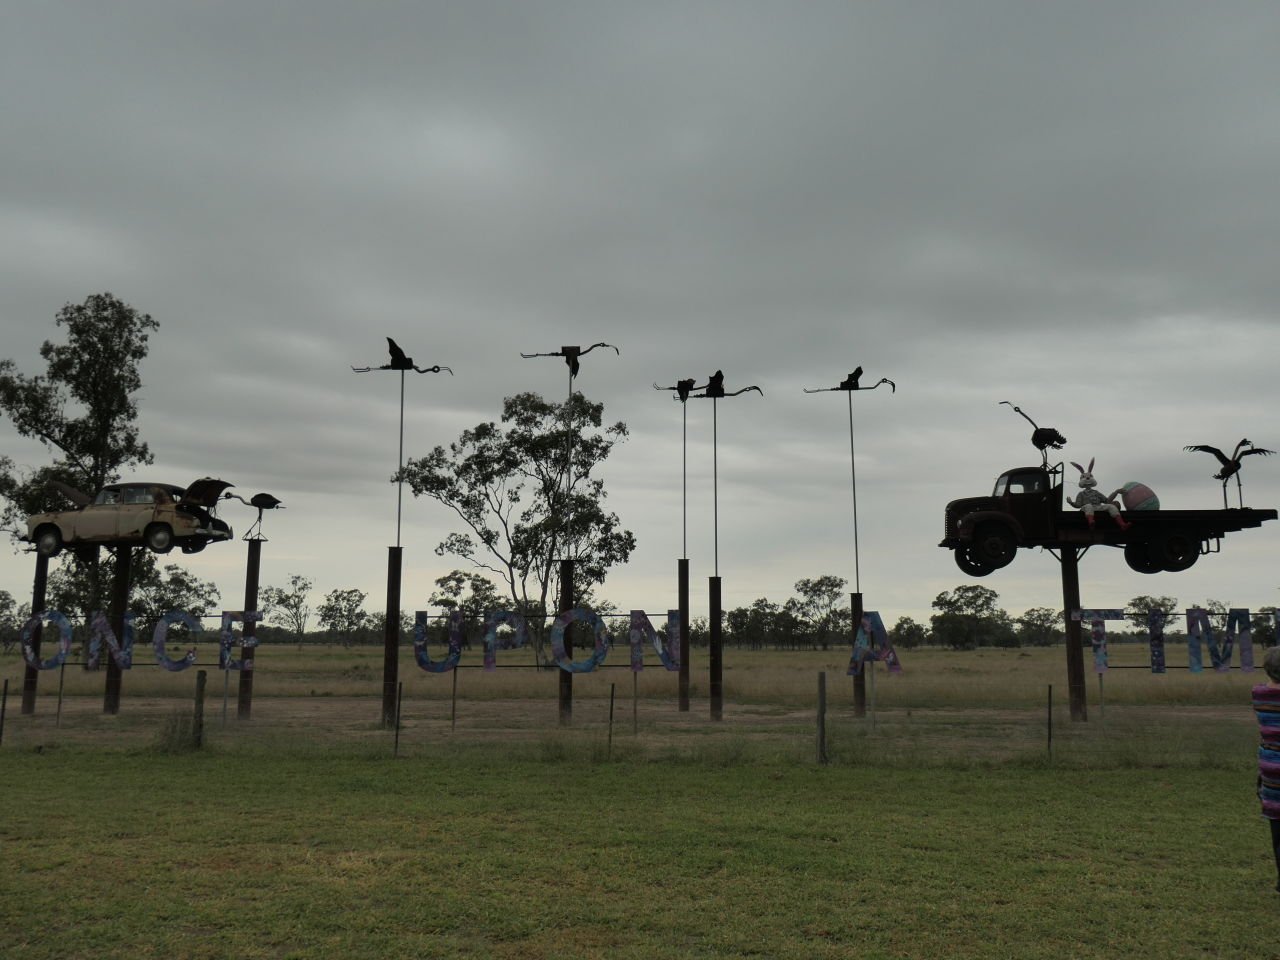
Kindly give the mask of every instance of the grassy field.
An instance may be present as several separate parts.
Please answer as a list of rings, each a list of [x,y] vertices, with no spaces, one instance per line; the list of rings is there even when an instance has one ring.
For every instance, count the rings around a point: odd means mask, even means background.
[[[0,767],[6,805],[0,821],[0,954],[7,958],[128,957],[1206,957],[1279,957],[1280,899],[1253,790],[1254,724],[1247,705],[1251,676],[1117,671],[1106,677],[1105,708],[1090,674],[1090,723],[1071,725],[1060,693],[1049,753],[1046,684],[1063,689],[1063,651],[909,652],[903,676],[877,675],[875,719],[853,717],[843,654],[728,654],[724,723],[710,723],[705,699],[684,715],[674,708],[674,676],[647,668],[635,690],[625,669],[575,679],[574,724],[557,725],[554,673],[463,670],[455,717],[450,676],[426,676],[408,661],[401,740],[378,726],[378,651],[264,649],[252,721],[236,721],[233,678],[228,722],[221,723],[221,677],[211,670],[207,749],[186,751],[192,676],[131,671],[119,716],[101,714],[102,677],[68,669],[63,717],[55,721],[56,671],[44,677],[36,716],[17,716],[14,659],[0,660],[11,689]],[[829,766],[815,763],[814,694],[818,669],[830,674]],[[618,696],[609,726],[609,684]]]

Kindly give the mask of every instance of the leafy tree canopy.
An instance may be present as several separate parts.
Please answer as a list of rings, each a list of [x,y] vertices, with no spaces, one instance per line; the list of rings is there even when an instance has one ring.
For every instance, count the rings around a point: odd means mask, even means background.
[[[457,556],[497,576],[516,610],[526,613],[540,650],[542,617],[549,609],[548,598],[558,579],[558,559],[575,559],[575,594],[581,602],[590,602],[593,587],[603,583],[610,568],[627,561],[635,545],[635,537],[604,504],[607,497],[603,481],[592,473],[628,434],[624,422],[602,427],[603,404],[588,402],[580,392],[558,404],[533,393],[522,393],[504,399],[501,423],[487,422],[465,431],[447,450],[439,446],[423,457],[409,460],[402,475],[415,495],[431,498],[452,510],[464,529],[450,534],[436,549],[437,554]]]

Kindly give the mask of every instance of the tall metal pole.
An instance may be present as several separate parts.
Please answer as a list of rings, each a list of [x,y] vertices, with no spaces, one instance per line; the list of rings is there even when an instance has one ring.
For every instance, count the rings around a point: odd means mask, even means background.
[[[713,524],[714,546],[714,574],[709,583],[709,676],[710,716],[712,720],[721,720],[723,716],[723,640],[721,623],[722,585],[718,567],[718,438],[717,399],[713,398]]]
[[[849,390],[848,395],[850,443],[851,453],[851,478],[855,558],[855,592],[860,593],[860,568],[858,532],[858,520],[856,490],[856,452],[854,442],[853,414],[852,399],[853,392]]]
[[[401,369],[399,425],[399,438],[397,484],[397,512],[396,535],[396,548],[401,546],[402,497],[403,481],[402,473],[403,469],[404,423],[405,371]]]
[[[567,612],[575,606],[574,583],[574,560],[571,555],[571,547],[569,529],[571,521],[571,509],[570,505],[573,443],[571,412],[573,393],[573,374],[570,368],[568,397],[565,409],[566,431],[566,465],[564,539],[564,554],[560,564],[561,589],[560,612]],[[563,726],[571,725],[573,702],[573,673],[560,669],[558,680],[559,723]],[[571,660],[573,623],[565,627],[564,638],[566,655]]]

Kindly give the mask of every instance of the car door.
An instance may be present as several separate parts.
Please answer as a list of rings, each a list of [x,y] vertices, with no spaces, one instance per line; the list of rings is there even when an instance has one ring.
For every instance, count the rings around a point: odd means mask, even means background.
[[[120,505],[117,509],[117,537],[122,540],[140,540],[146,527],[152,521],[155,511],[155,493],[152,488],[143,486],[131,486],[123,489]]]

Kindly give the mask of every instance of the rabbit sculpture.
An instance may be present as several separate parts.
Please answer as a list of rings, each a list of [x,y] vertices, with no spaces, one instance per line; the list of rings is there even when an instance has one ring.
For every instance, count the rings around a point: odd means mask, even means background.
[[[1071,463],[1080,473],[1078,483],[1081,488],[1076,498],[1067,497],[1067,502],[1073,507],[1080,509],[1085,515],[1088,525],[1092,529],[1095,525],[1095,512],[1102,511],[1108,513],[1115,521],[1122,531],[1128,529],[1130,525],[1121,515],[1119,506],[1114,502],[1116,497],[1124,491],[1118,489],[1106,497],[1096,489],[1097,482],[1092,473],[1096,458],[1092,458],[1087,469],[1074,461]]]

